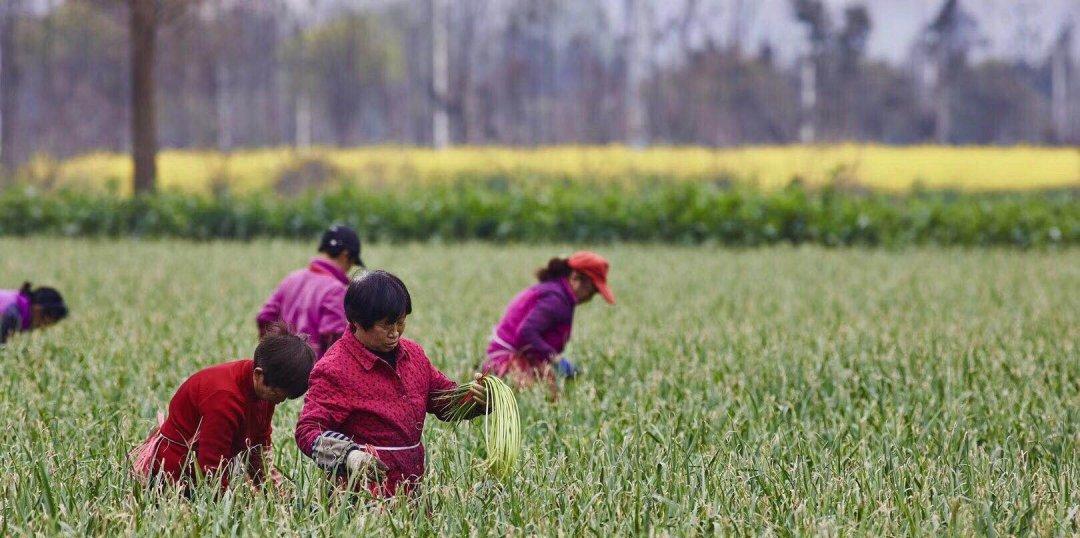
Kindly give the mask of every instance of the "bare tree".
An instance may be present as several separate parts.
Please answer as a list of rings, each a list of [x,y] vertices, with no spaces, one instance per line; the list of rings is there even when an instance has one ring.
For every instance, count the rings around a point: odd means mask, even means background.
[[[951,140],[952,126],[952,87],[966,63],[968,54],[978,41],[974,18],[963,9],[958,0],[945,0],[940,11],[925,31],[923,39],[924,45],[933,59],[935,70],[935,138],[938,143],[947,143]]]
[[[153,0],[128,0],[130,14],[130,41],[132,89],[132,151],[134,166],[134,192],[139,193],[153,192],[156,187],[157,170],[156,165],[156,155],[158,150],[155,111],[154,65],[159,21],[158,16],[158,7]]]
[[[741,54],[743,42],[748,26],[749,18],[747,11],[747,2],[744,0],[731,0],[731,11],[729,17],[728,44],[728,49],[736,54]]]
[[[217,0],[206,4],[204,12],[211,24],[213,35],[208,37],[212,43],[210,54],[213,67],[210,86],[214,105],[216,146],[219,151],[226,153],[233,148],[233,116],[235,103],[233,103],[234,85],[233,67],[229,65],[229,41],[233,39],[231,30],[233,21],[229,8],[224,0]]]
[[[454,115],[460,140],[467,144],[478,143],[481,137],[480,129],[481,121],[474,121],[481,108],[480,101],[477,95],[477,81],[481,61],[480,51],[483,47],[479,46],[481,27],[485,19],[487,2],[483,0],[464,0],[458,3],[460,11],[455,10],[459,16],[454,25],[457,30],[457,38],[453,41],[458,43],[457,66],[453,71],[457,76],[456,89],[450,110]]]
[[[643,94],[643,83],[645,75],[648,33],[648,22],[645,11],[644,0],[626,0],[627,29],[629,44],[627,57],[625,94],[626,106],[626,142],[633,147],[644,147],[648,142],[645,120],[646,116]]]
[[[159,29],[181,15],[189,7],[200,0],[125,0],[128,6],[131,62],[131,119],[132,151],[134,166],[134,193],[152,193],[156,189],[158,140],[155,103],[156,91],[154,70],[155,68]]]
[[[16,115],[18,108],[17,104],[20,73],[15,46],[17,42],[15,35],[17,18],[21,12],[22,0],[6,0],[0,8],[0,178],[4,171],[13,171],[16,165],[14,146],[14,138],[16,131]]]
[[[824,55],[829,35],[829,21],[825,6],[821,0],[793,0],[793,7],[797,20],[806,27],[808,38],[808,49],[799,62],[800,84],[800,99],[802,120],[800,127],[800,140],[804,143],[811,143],[816,139],[817,123],[817,106],[820,63]]]
[[[447,147],[450,143],[448,104],[449,74],[448,29],[449,19],[447,12],[446,0],[431,0],[432,61],[432,83],[433,107],[432,124],[432,143],[437,150]]]
[[[203,0],[193,13],[190,0],[0,0],[0,107],[0,162],[20,161],[31,151],[64,157],[92,149],[132,150],[139,162],[139,192],[151,191],[154,146],[238,148],[290,143],[351,145],[372,143],[455,144],[675,143],[716,145],[792,142],[802,137],[807,141],[850,139],[911,143],[933,140],[991,142],[1062,140],[1080,133],[1080,92],[1075,91],[1075,56],[1051,55],[1046,64],[988,57],[965,63],[962,54],[972,43],[958,8],[982,9],[979,4],[939,0],[911,57],[914,70],[864,56],[873,3],[845,0],[843,10],[825,10],[832,0],[786,0],[805,31],[805,57],[793,68],[771,60],[770,46],[749,55],[742,38],[758,33],[762,3],[745,0],[609,0],[594,2],[551,0],[439,0],[434,15],[446,23],[432,26],[430,0],[418,4],[401,0]],[[13,51],[10,9],[23,7]],[[200,15],[168,20],[180,11]],[[152,48],[136,45],[150,34]]]
[[[1072,76],[1072,68],[1071,55],[1073,48],[1073,39],[1074,25],[1070,22],[1064,26],[1055,42],[1049,58],[1051,77],[1051,97],[1052,123],[1054,134],[1054,141],[1058,143],[1066,143],[1072,139],[1070,120],[1070,84]]]
[[[855,107],[851,106],[858,98],[857,92],[862,88],[862,76],[861,69],[872,24],[870,14],[864,4],[848,5],[844,11],[844,24],[835,38],[838,59],[833,75],[831,107],[838,121],[837,130],[846,140],[862,138],[857,125]]]

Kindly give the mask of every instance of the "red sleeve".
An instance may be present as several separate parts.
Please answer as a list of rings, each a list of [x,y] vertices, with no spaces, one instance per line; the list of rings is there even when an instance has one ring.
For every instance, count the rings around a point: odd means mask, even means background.
[[[265,451],[271,449],[272,437],[272,422],[273,412],[272,410],[267,414],[265,424],[260,429],[256,436],[251,440],[252,446],[258,445],[263,447]]]
[[[250,445],[248,467],[248,474],[256,484],[260,484],[263,480],[265,469],[265,459],[270,456],[272,445],[272,426],[273,408],[271,408],[265,415],[261,417],[264,421],[260,428],[255,432],[250,440]]]
[[[447,402],[443,402],[438,399],[439,393],[457,388],[457,384],[451,380],[440,371],[432,365],[429,386],[429,392],[427,396],[426,409],[428,413],[434,414],[442,420],[444,420],[450,406]]]
[[[426,402],[426,411],[434,415],[440,420],[446,421],[449,420],[451,410],[456,403],[441,400],[437,397],[443,392],[456,388],[458,384],[450,379],[430,362],[424,354],[424,360],[427,361],[429,368],[429,390]],[[470,418],[484,414],[484,409],[476,409],[464,418]],[[419,350],[423,355],[423,349]]]
[[[312,448],[317,438],[326,431],[339,431],[342,424],[349,416],[351,409],[342,404],[341,398],[351,392],[342,387],[335,377],[334,372],[319,368],[318,362],[309,379],[309,386],[295,430],[295,439],[299,448],[305,455],[312,456]]]
[[[196,459],[200,469],[206,475],[219,472],[228,461],[237,455],[233,450],[233,444],[244,414],[244,404],[240,396],[230,391],[218,390],[203,398],[198,404],[202,417],[198,430]],[[222,488],[228,486],[228,476],[221,475]]]

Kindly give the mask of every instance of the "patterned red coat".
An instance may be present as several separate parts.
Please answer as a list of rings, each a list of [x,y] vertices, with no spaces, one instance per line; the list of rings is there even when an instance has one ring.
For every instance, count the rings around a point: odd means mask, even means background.
[[[412,485],[421,480],[425,467],[425,450],[421,440],[427,412],[443,420],[448,420],[449,408],[435,398],[438,392],[455,388],[456,384],[432,365],[421,346],[403,337],[396,351],[396,367],[392,367],[363,346],[351,332],[347,331],[315,365],[311,373],[309,387],[295,432],[296,441],[301,451],[314,459],[319,466],[333,473],[341,474],[348,451],[359,448],[373,453],[389,469],[383,484],[367,484],[370,490],[377,495],[393,495],[402,484],[411,492]]]

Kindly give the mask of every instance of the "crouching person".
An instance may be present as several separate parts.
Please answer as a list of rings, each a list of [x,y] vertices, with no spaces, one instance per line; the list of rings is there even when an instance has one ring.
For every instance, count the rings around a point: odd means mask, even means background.
[[[144,484],[163,481],[182,485],[186,490],[201,477],[218,482],[223,490],[230,482],[230,467],[243,466],[246,475],[255,486],[261,484],[268,472],[264,466],[271,448],[271,425],[275,406],[287,399],[297,398],[306,392],[315,354],[304,337],[290,332],[284,325],[277,324],[268,327],[255,350],[253,358],[224,363],[201,370],[190,377],[180,386],[170,402],[167,417],[132,454],[135,475]]]
[[[54,324],[67,317],[68,309],[61,294],[55,289],[50,287],[43,287],[33,288],[27,281],[19,290],[6,290],[0,289],[0,345],[4,344],[13,334],[47,327]]]
[[[427,412],[443,420],[451,420],[451,410],[463,402],[447,402],[438,397],[442,391],[454,389],[457,385],[433,366],[420,345],[402,337],[407,317],[412,311],[411,298],[405,284],[393,274],[376,270],[351,283],[345,297],[345,312],[350,327],[318,362],[311,373],[310,386],[296,429],[296,441],[301,451],[345,486],[351,479],[353,487],[379,497],[412,492],[422,477],[425,466],[425,450],[421,440]],[[482,404],[487,396],[482,389],[477,388],[464,397]],[[483,413],[483,405],[479,405],[469,418]]]

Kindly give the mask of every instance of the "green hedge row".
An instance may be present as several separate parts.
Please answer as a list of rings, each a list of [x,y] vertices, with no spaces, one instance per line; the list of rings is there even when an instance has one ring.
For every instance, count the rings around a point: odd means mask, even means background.
[[[206,196],[172,193],[133,198],[74,191],[45,191],[20,185],[0,191],[0,235],[57,234],[72,236],[134,236],[194,238],[312,237],[332,222],[345,222],[357,227],[366,239],[413,239],[598,242],[627,240],[755,245],[783,242],[834,245],[893,245],[918,244],[1027,246],[1080,243],[1080,190],[1015,193],[916,192],[902,196],[834,189],[807,189],[798,185],[772,192],[710,183],[657,183],[627,191],[620,187],[561,183],[540,187],[519,187],[505,183],[463,182],[421,189],[363,190],[349,187],[287,199],[271,194]]]

